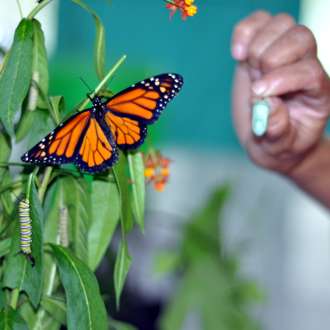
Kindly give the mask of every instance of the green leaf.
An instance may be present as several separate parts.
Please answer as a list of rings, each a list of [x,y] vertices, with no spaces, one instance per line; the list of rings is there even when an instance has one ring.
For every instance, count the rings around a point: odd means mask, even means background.
[[[180,261],[174,269],[180,271],[181,277],[179,285],[161,318],[160,325],[160,330],[174,330],[181,329],[185,319],[191,313],[195,313],[200,321],[199,327],[203,329],[216,330],[220,329],[227,330],[236,329],[257,330],[256,322],[250,316],[248,312],[258,297],[258,290],[253,284],[242,277],[237,266],[236,257],[223,250],[223,237],[222,232],[220,212],[224,206],[229,194],[229,188],[226,184],[214,190],[210,197],[202,208],[192,216],[191,220],[186,226],[184,233],[183,245],[179,253]]]
[[[30,213],[32,221],[32,254],[35,260],[35,266],[33,267],[26,257],[20,253],[20,238],[19,219],[17,214],[16,226],[14,234],[12,238],[12,243],[10,252],[8,258],[8,262],[5,267],[4,276],[4,287],[17,288],[27,293],[34,307],[37,307],[40,302],[43,284],[42,278],[43,270],[43,253],[42,249],[43,241],[43,218],[42,209],[35,185],[32,181],[30,195]]]
[[[56,180],[50,187],[47,192],[45,196],[44,207],[45,219],[44,232],[44,243],[58,243],[59,238],[60,218],[60,210],[63,197],[62,187],[61,180]],[[44,254],[44,273],[45,285],[46,287],[53,278],[56,265],[54,260],[50,254]],[[53,282],[53,292],[55,291],[59,283],[58,279],[56,276]],[[43,324],[44,327],[44,321]]]
[[[45,311],[61,324],[65,324],[66,322],[66,307],[65,302],[63,299],[56,297],[52,297],[44,296],[41,301],[41,305]]]
[[[42,329],[53,330],[57,330],[64,329],[60,326],[62,325],[59,323],[53,318],[48,314],[47,313],[45,317],[44,318],[43,327]]]
[[[20,315],[18,311],[15,310],[10,307],[8,307],[8,308],[1,311],[0,312],[0,329],[5,330],[28,330],[28,328],[26,324]]]
[[[74,3],[78,5],[86,11],[93,17],[95,24],[96,30],[95,53],[95,59],[96,71],[99,79],[101,80],[104,78],[105,74],[105,31],[104,27],[100,18],[95,12],[94,10],[93,10],[82,1],[78,0],[72,0]]]
[[[69,238],[75,255],[82,260],[88,260],[88,232],[90,224],[91,214],[91,199],[90,188],[87,182],[83,178],[77,179],[71,177],[67,177],[62,180],[62,185],[64,193],[64,204],[68,207],[69,220],[68,218],[69,228]]]
[[[119,221],[120,213],[120,198],[116,183],[96,180],[92,184],[92,222],[89,230],[88,239],[89,266],[93,271],[98,266],[104,255]]]
[[[2,282],[0,285],[0,310],[4,308],[6,304],[6,298],[5,293],[2,286]]]
[[[136,153],[129,153],[127,156],[131,185],[131,189],[132,209],[134,217],[136,221],[140,227],[143,233],[144,227],[144,218],[145,196],[145,186],[144,167],[144,163],[142,153],[138,152]]]
[[[12,240],[11,238],[8,238],[0,240],[0,257],[2,257],[9,253],[10,251],[11,244]]]
[[[110,326],[109,330],[137,330],[137,328],[129,324],[115,320],[112,319],[110,322]]]
[[[198,302],[195,290],[191,290],[192,286],[193,285],[197,286],[201,283],[197,283],[194,278],[192,280],[189,275],[190,274],[185,274],[185,276],[180,282],[177,286],[173,296],[163,312],[159,321],[160,324],[159,329],[164,330],[177,330],[182,329],[183,323],[189,311],[194,311],[196,314],[196,305],[198,305]]]
[[[197,262],[200,258],[202,259],[206,256],[212,255],[220,257],[221,255],[221,245],[222,239],[220,231],[219,232],[220,213],[224,206],[229,196],[230,190],[228,185],[223,185],[213,191],[210,197],[206,202],[204,207],[193,215],[188,222],[184,231],[184,238],[182,246],[182,253],[189,262]]]
[[[121,217],[122,227],[126,233],[132,229],[133,225],[132,208],[131,210],[132,202],[131,204],[130,183],[128,165],[126,156],[122,152],[117,163],[112,169],[120,195],[121,203]]]
[[[57,124],[59,124],[61,120],[60,120],[64,112],[65,106],[64,96],[53,96],[51,97],[50,98],[50,102],[52,113],[53,116],[56,123]]]
[[[97,330],[108,329],[106,311],[95,276],[85,264],[77,258],[67,249],[57,245],[51,244],[52,251],[58,265],[61,281],[65,291],[67,307],[67,323],[68,329],[90,330],[94,329]]]
[[[51,315],[43,309],[37,309],[36,311],[28,301],[25,301],[19,308],[20,314],[27,324],[29,329],[34,330],[40,330],[44,329],[51,330],[59,330],[61,326],[61,323],[56,320],[56,318]],[[43,303],[43,299],[42,297],[41,304]]]
[[[21,119],[16,130],[16,138],[17,142],[21,141],[21,140],[26,138],[26,142],[28,146],[32,146],[38,142],[42,138],[54,128],[54,122],[50,116],[48,112],[43,109],[37,109],[33,111],[24,111]]]
[[[11,152],[11,144],[7,136],[2,132],[0,132],[0,162],[6,163],[9,159]],[[14,207],[11,193],[9,190],[0,194],[0,201],[2,205],[3,211],[2,213],[5,217],[5,219],[8,219],[12,212]],[[0,189],[6,186],[12,182],[12,179],[8,167],[0,167]]]
[[[56,180],[54,184],[50,186],[45,196],[44,207],[45,218],[44,239],[44,243],[56,243],[58,238],[59,228],[59,224],[61,201],[63,197],[62,186],[62,180]]]
[[[46,105],[42,97],[39,96],[39,89],[42,91],[43,95],[48,95],[48,82],[49,78],[48,73],[48,67],[47,54],[45,45],[44,34],[41,28],[40,22],[35,19],[32,20],[33,37],[32,60],[32,80],[37,84],[38,89],[35,84],[31,84],[29,95],[27,108],[31,111],[35,110],[37,106],[41,108],[47,108],[47,103]]]
[[[190,312],[197,314],[201,324],[198,326],[202,329],[216,330],[221,329],[227,330],[236,329],[245,329],[245,327],[234,327],[230,325],[233,318],[232,313],[233,306],[233,301],[231,297],[232,289],[231,283],[227,281],[226,276],[217,259],[213,257],[207,257],[196,264],[195,263],[186,271],[176,290],[161,319],[161,330],[172,330],[181,329],[184,321]],[[235,308],[240,309],[239,304]],[[246,329],[250,329],[248,326]]]
[[[50,98],[50,102],[53,108],[55,108],[59,113],[63,113],[64,111],[65,106],[64,97],[62,96],[51,96]]]
[[[22,115],[19,123],[16,130],[16,142],[20,142],[21,141],[27,136],[33,132],[34,134],[34,130],[32,130],[32,126],[33,128],[36,122],[38,122],[39,116],[39,115],[38,111],[24,111]]]
[[[131,258],[128,251],[128,248],[126,240],[122,240],[120,244],[118,253],[117,253],[114,271],[114,284],[116,299],[116,304],[117,308],[119,308],[120,298],[124,285],[127,276],[131,263]]]
[[[26,300],[19,308],[20,314],[26,323],[29,329],[34,329],[34,326],[36,322],[37,316],[37,310],[35,310],[29,300]]]
[[[5,135],[4,133],[0,132],[0,162],[7,162],[9,159],[11,152],[11,144],[9,140]],[[6,170],[6,168],[4,167],[0,167],[0,178],[1,180]]]
[[[154,271],[160,274],[171,272],[177,269],[180,264],[181,260],[179,255],[178,255],[176,251],[162,251],[161,253],[157,254],[157,255],[154,262]]]
[[[23,18],[16,30],[13,43],[6,64],[1,73],[0,78],[0,118],[7,131],[11,135],[13,135],[13,122],[15,115],[20,109],[24,99],[26,96],[30,85],[32,74],[32,44],[33,30],[32,21]]]
[[[8,190],[2,191],[4,192],[0,194],[0,200],[2,207],[2,214],[4,217],[4,225],[7,225],[9,220],[12,218],[12,213],[15,207],[12,196],[12,193],[9,188]],[[5,171],[2,174],[2,178],[0,177],[1,182],[0,187],[0,189],[7,187],[12,187],[13,182],[11,176],[11,174],[8,168],[4,168]]]

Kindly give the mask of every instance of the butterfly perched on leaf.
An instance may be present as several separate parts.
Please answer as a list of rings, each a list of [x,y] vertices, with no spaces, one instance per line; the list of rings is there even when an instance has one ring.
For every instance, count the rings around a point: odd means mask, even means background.
[[[31,149],[21,157],[22,161],[40,165],[58,165],[66,163],[74,163],[82,171],[94,173],[103,171],[114,164],[118,158],[118,149],[125,151],[136,149],[143,143],[147,133],[147,126],[155,122],[168,103],[180,90],[183,84],[183,78],[179,74],[165,73],[141,81],[105,100],[97,96],[92,98],[92,107],[75,114],[57,127]]]

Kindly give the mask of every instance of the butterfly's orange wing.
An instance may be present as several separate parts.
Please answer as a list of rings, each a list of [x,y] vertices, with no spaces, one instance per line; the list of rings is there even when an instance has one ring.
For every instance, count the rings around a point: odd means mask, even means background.
[[[109,110],[105,115],[105,121],[115,139],[116,143],[120,149],[127,150],[135,149],[142,144],[147,134],[147,130],[146,126],[152,123],[157,119],[168,103],[179,91],[183,84],[183,79],[181,75],[168,73],[156,76],[137,83],[117,94],[105,103]]]
[[[75,162],[81,170],[86,171],[93,173],[102,171],[111,166],[115,163],[118,157],[115,143],[114,142],[111,137],[111,133],[107,127],[104,128],[100,122],[95,118],[91,118],[89,125],[83,138],[82,137],[82,142],[76,157]]]
[[[111,134],[107,127],[101,129],[101,125],[93,115],[91,109],[86,110],[74,115],[60,125],[21,157],[22,161],[43,165],[57,165],[72,162],[76,164],[80,169],[90,172],[98,172],[112,165],[117,158],[116,148],[114,143],[108,138]]]

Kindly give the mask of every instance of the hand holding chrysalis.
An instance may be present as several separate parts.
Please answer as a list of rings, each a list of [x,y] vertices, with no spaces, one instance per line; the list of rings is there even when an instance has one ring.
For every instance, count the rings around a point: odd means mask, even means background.
[[[317,47],[315,39],[312,33],[307,27],[296,24],[293,18],[286,14],[271,16],[268,12],[258,11],[238,23],[234,29],[232,40],[232,55],[237,62],[233,91],[233,115],[235,128],[241,143],[246,149],[249,156],[257,165],[283,174],[294,180],[297,184],[330,207],[330,194],[325,192],[330,185],[330,143],[324,136],[324,131],[330,112],[330,81],[325,71],[317,58]],[[251,125],[251,110],[256,100],[266,100],[270,110],[264,133],[259,136],[253,133]],[[327,180],[329,184],[325,188]]]

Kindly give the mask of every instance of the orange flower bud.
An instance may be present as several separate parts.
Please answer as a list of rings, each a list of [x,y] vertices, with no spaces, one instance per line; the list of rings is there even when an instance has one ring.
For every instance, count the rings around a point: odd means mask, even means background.
[[[154,176],[155,174],[155,169],[150,167],[146,167],[144,171],[144,175],[146,178],[150,178]]]
[[[159,192],[163,192],[165,187],[165,182],[161,181],[158,181],[154,182],[154,189]]]
[[[197,7],[193,5],[192,6],[186,7],[185,11],[188,16],[194,16],[197,12]]]

